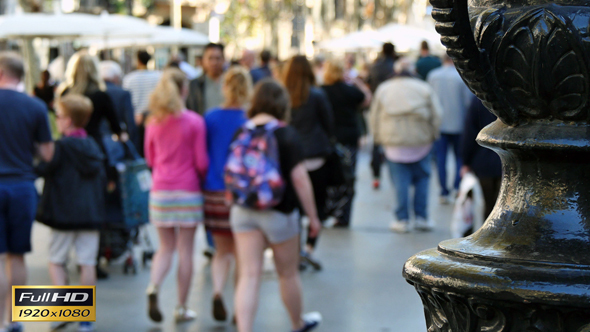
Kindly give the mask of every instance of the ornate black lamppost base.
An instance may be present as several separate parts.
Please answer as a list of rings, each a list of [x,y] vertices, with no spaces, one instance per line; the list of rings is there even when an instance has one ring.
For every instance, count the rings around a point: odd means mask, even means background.
[[[424,303],[428,332],[590,332],[590,127],[586,124],[568,124],[537,121],[520,123],[516,128],[497,121],[479,133],[478,142],[493,149],[502,157],[504,176],[500,196],[494,210],[482,228],[470,237],[442,242],[437,249],[426,250],[410,258],[404,267],[403,275],[417,290]]]

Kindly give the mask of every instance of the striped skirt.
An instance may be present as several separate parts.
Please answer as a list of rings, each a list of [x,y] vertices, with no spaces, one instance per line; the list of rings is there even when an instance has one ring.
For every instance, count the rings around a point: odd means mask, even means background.
[[[229,219],[231,206],[228,205],[226,201],[225,191],[204,191],[204,204],[205,226],[207,230],[215,234],[219,234],[232,235]]]
[[[203,221],[203,198],[202,194],[198,192],[176,191],[150,191],[149,212],[150,222],[158,227],[194,227]]]

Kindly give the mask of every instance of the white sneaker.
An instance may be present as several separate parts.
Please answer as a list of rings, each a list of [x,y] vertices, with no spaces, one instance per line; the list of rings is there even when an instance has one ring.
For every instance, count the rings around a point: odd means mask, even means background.
[[[306,332],[310,331],[314,329],[321,323],[322,319],[322,315],[318,312],[310,312],[303,315],[302,314],[302,319],[304,323],[303,327],[293,332]]]
[[[408,221],[407,220],[403,220],[399,221],[395,220],[390,223],[390,230],[397,233],[406,233],[410,232],[410,226]]]
[[[267,248],[264,252],[263,272],[266,273],[274,273],[275,269],[274,260],[274,254],[271,248]]]
[[[425,231],[432,231],[433,229],[433,224],[434,224],[431,220],[427,220],[423,218],[419,217],[417,218],[416,218],[414,227],[416,230]]]

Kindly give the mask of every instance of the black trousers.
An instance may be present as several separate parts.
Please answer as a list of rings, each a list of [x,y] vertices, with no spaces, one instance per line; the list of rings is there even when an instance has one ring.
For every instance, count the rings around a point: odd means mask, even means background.
[[[479,178],[480,184],[482,188],[483,193],[485,202],[485,213],[484,218],[487,218],[489,216],[493,209],[499,194],[501,183],[502,177],[494,178],[489,177],[485,178]]]
[[[316,170],[309,172],[309,176],[313,187],[314,196],[318,215],[318,217],[323,224],[328,217],[326,204],[327,200],[327,190],[329,174],[330,170],[327,163],[320,168]],[[307,240],[307,244],[311,246],[311,247],[315,247],[317,241],[317,237],[313,238],[308,236]]]
[[[376,179],[380,179],[382,165],[384,162],[384,155],[383,150],[381,145],[374,144],[373,147],[372,152],[371,167],[373,174],[373,178]]]

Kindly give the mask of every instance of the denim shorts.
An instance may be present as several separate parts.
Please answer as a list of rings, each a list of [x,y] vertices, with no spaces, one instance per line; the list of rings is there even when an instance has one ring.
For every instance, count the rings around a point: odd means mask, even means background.
[[[290,214],[286,214],[275,210],[266,210],[260,211],[242,207],[237,205],[233,205],[230,212],[230,224],[234,233],[247,232],[257,230],[261,231],[265,236],[268,241],[272,244],[278,244],[286,241],[300,234],[299,212],[295,211]]]
[[[31,231],[36,212],[38,200],[38,196],[33,182],[25,181],[21,182],[0,182],[0,253],[23,254],[31,251]]]

